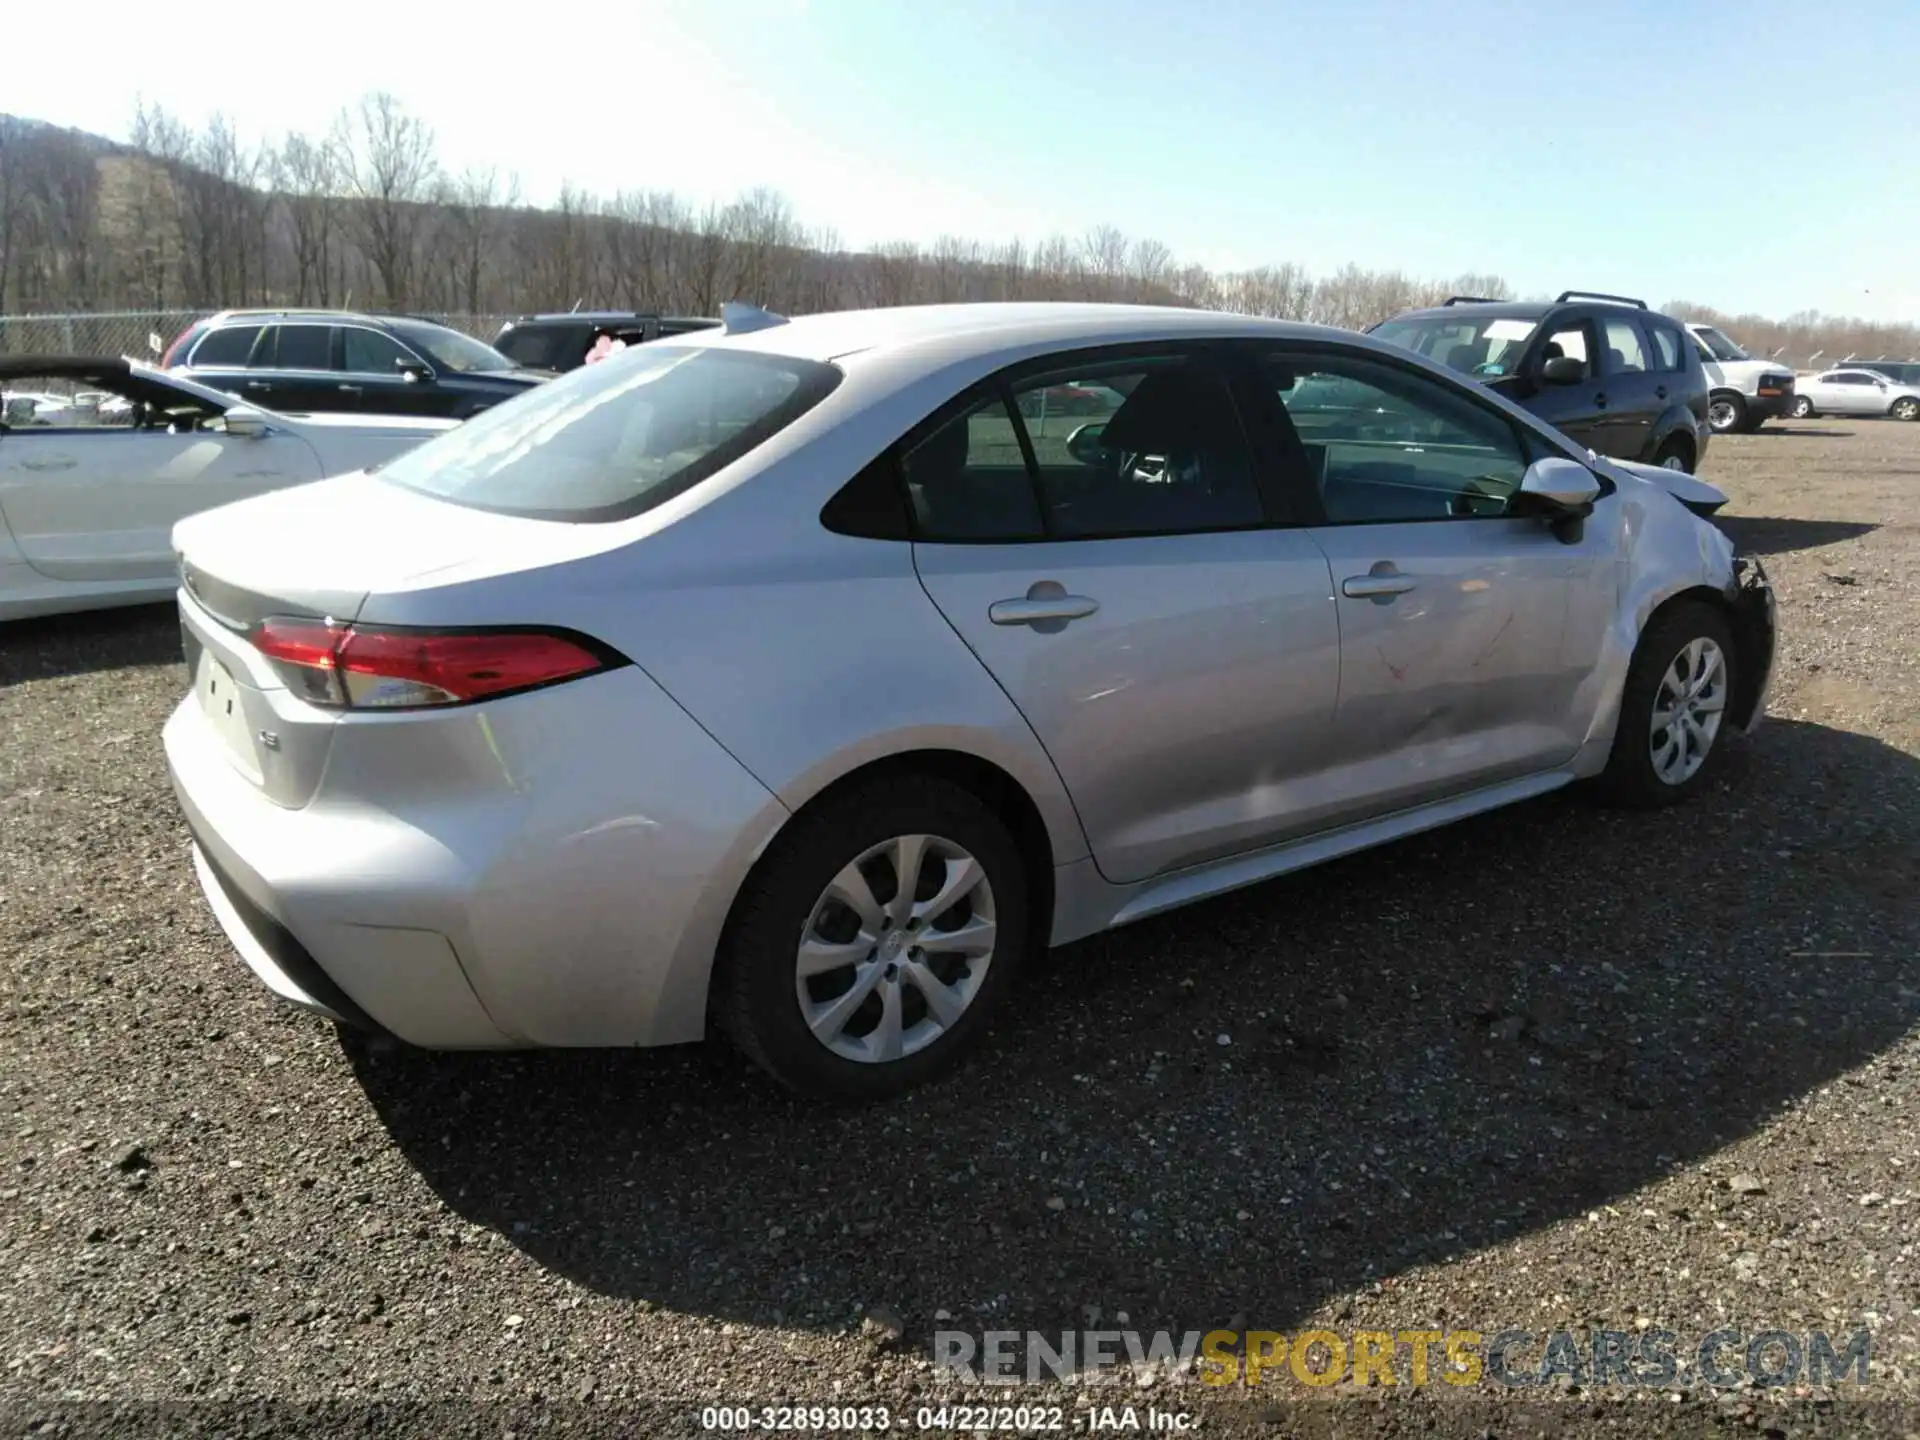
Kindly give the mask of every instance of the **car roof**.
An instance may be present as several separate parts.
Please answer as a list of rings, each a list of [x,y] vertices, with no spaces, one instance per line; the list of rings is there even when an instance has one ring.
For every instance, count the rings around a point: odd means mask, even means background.
[[[842,311],[797,317],[749,330],[705,330],[656,342],[661,345],[686,343],[828,361],[863,352],[901,351],[922,345],[937,345],[943,362],[990,356],[1012,349],[1106,345],[1161,340],[1244,337],[1278,339],[1337,338],[1348,344],[1363,338],[1353,332],[1296,322],[1167,306],[1058,302],[984,302]]]

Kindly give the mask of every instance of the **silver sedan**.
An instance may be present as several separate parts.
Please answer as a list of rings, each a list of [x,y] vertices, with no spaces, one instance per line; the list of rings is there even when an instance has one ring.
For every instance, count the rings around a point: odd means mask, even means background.
[[[1903,384],[1875,371],[1857,368],[1841,368],[1798,379],[1790,414],[1799,419],[1828,414],[1863,416],[1884,416],[1907,421],[1920,420],[1920,386]]]
[[[1706,517],[1725,497],[1691,476],[1601,460],[1487,390],[1391,345],[1317,327],[1171,309],[1022,304],[779,317],[731,308],[726,328],[632,349],[518,397],[379,469],[199,515],[176,529],[193,688],[166,726],[165,745],[205,895],[240,955],[280,997],[430,1047],[629,1046],[695,1041],[716,1025],[783,1082],[815,1094],[875,1098],[930,1078],[974,1048],[1016,972],[1042,949],[1580,781],[1634,806],[1672,804],[1710,785],[1730,739],[1761,719],[1774,650],[1773,602],[1763,574]],[[1066,387],[1096,399],[1064,416],[1037,401]]]

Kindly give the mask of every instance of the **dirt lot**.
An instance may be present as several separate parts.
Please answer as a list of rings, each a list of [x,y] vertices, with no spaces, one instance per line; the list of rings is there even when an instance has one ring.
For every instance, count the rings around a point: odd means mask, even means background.
[[[1732,527],[1775,576],[1785,633],[1771,719],[1705,801],[1677,813],[1622,817],[1557,797],[1071,947],[1033,977],[990,1052],[954,1081],[882,1110],[841,1114],[787,1101],[721,1051],[473,1058],[367,1050],[270,1001],[225,945],[196,892],[156,740],[184,681],[171,614],[151,611],[0,629],[0,1276],[0,1416],[117,1434],[168,1427],[693,1433],[701,1404],[798,1399],[891,1406],[899,1421],[958,1393],[929,1372],[934,1330],[1174,1329],[1671,1329],[1683,1359],[1713,1329],[1873,1332],[1870,1378],[1829,1392],[1713,1386],[1687,1369],[1656,1389],[1545,1386],[1311,1391],[1281,1372],[1258,1391],[1218,1393],[1177,1377],[996,1397],[1200,1412],[1210,1433],[1836,1432],[1920,1432],[1920,1157],[1920,424],[1798,424],[1716,442],[1704,472],[1734,495]],[[75,1400],[203,1402],[195,1410],[74,1408]],[[337,1410],[223,1406],[330,1398]]]

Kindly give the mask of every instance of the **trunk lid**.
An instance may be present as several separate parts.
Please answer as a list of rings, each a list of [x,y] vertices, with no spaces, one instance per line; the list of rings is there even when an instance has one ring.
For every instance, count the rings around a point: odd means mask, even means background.
[[[172,535],[185,593],[181,606],[183,645],[201,723],[194,741],[222,754],[231,766],[277,805],[304,806],[317,788],[341,715],[295,696],[284,678],[252,644],[248,632],[268,616],[305,616],[350,621],[359,617],[370,593],[406,589],[439,572],[471,564],[477,556],[518,550],[513,532],[526,530],[527,522],[451,505],[359,473],[272,493],[191,516],[177,524]]]
[[[465,563],[500,543],[525,522],[453,505],[357,473],[272,493],[190,516],[174,526],[173,547],[179,559],[183,587],[210,616],[232,631],[243,633],[268,615],[316,616],[348,621],[357,617],[371,591],[405,587],[436,571]]]

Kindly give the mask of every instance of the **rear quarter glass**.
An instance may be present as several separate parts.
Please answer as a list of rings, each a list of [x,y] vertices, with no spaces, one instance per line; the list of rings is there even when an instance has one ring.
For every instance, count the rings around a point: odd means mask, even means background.
[[[392,460],[378,472],[383,481],[467,507],[504,515],[571,522],[609,522],[629,518],[677,496],[760,445],[811,409],[838,385],[842,372],[829,364],[773,354],[650,344],[569,372]]]

